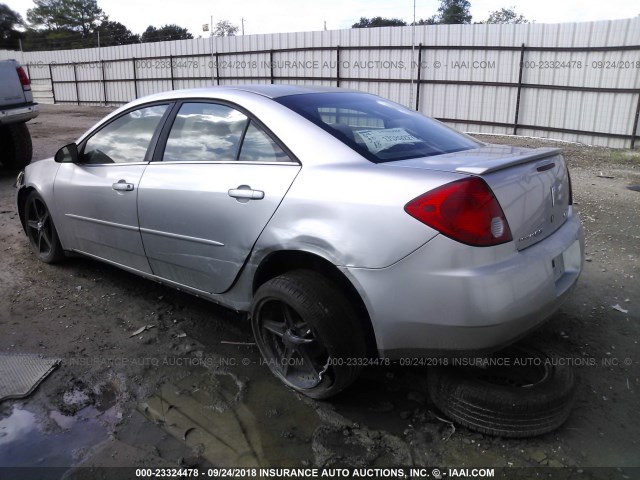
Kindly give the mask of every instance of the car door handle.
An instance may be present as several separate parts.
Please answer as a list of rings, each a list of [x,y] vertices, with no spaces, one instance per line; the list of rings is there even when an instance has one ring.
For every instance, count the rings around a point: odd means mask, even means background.
[[[260,200],[264,198],[264,191],[254,190],[249,187],[245,185],[242,185],[237,188],[228,190],[228,195],[233,198],[241,200]]]
[[[124,180],[121,180],[117,182],[112,184],[112,189],[116,191],[132,191],[134,190],[134,186],[132,183],[128,183]]]

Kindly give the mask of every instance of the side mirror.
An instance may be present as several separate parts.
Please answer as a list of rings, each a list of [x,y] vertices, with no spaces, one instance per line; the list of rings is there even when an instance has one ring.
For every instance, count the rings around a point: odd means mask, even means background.
[[[77,163],[79,157],[77,145],[74,142],[63,147],[57,151],[54,157],[55,162],[60,163]]]

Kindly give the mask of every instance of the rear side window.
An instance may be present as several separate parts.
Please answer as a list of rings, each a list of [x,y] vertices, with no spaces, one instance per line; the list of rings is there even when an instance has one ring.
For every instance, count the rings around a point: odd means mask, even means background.
[[[95,164],[128,163],[143,162],[153,135],[167,108],[167,105],[157,105],[132,111],[111,122],[86,141],[81,159],[82,163]]]
[[[236,159],[242,136],[248,122],[246,115],[226,105],[207,103],[185,103],[181,107],[172,126],[164,152],[163,161],[232,161]]]
[[[477,148],[480,144],[469,137],[456,131],[437,121],[412,111],[392,102],[373,95],[347,92],[343,93],[316,93],[286,96],[274,99],[278,102],[311,121],[331,134],[372,162],[377,163],[438,155]]]
[[[253,122],[251,122],[245,134],[238,160],[250,162],[287,162],[291,161],[288,155],[260,128]]]

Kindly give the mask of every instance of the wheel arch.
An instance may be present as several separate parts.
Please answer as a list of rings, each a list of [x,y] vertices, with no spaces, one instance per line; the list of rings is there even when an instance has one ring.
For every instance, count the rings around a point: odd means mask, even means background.
[[[28,196],[31,192],[36,190],[33,186],[21,188],[18,192],[17,197],[17,205],[19,217],[24,233],[27,234],[26,222],[25,217],[25,208],[26,200]]]
[[[367,356],[377,357],[378,353],[376,340],[370,316],[365,304],[356,288],[346,276],[331,262],[316,254],[303,251],[284,250],[270,253],[261,261],[253,277],[252,294],[264,283],[278,276],[290,271],[304,269],[311,270],[319,273],[338,286],[355,309],[365,335]]]

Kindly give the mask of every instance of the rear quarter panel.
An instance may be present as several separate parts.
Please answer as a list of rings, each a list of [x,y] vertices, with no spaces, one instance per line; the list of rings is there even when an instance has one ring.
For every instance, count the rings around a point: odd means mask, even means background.
[[[461,178],[458,174],[424,171],[417,172],[381,164],[371,164],[367,160],[308,166],[304,164],[301,171],[276,213],[259,239],[254,250],[254,255],[260,257],[277,250],[301,250],[320,255],[335,265],[365,268],[383,268],[398,261],[423,245],[439,233],[435,230],[419,222],[404,211],[404,205],[414,198],[444,183]]]

